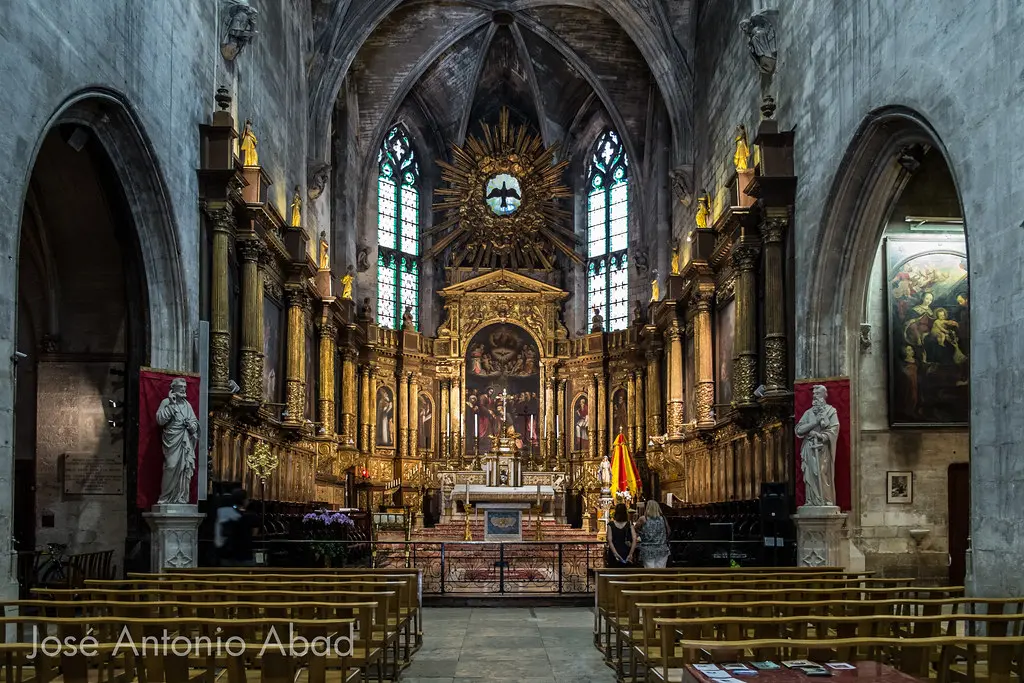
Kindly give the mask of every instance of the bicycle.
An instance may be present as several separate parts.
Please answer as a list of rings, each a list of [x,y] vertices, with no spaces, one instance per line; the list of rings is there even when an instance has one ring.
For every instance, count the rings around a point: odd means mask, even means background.
[[[67,545],[56,543],[46,543],[46,550],[40,551],[37,556],[37,566],[35,573],[39,585],[69,585],[72,568],[66,553]]]

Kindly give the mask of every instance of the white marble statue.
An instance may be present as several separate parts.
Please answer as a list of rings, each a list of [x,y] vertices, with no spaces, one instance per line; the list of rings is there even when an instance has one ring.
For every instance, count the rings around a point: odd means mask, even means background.
[[[600,466],[598,474],[602,489],[605,490],[609,490],[612,482],[612,475],[611,464],[609,456],[605,454]]]
[[[811,407],[803,415],[795,426],[796,435],[803,440],[801,451],[801,467],[805,485],[805,506],[836,506],[835,483],[835,468],[836,446],[840,427],[836,409],[827,403],[827,388],[821,385],[815,385],[812,390],[813,398]]]
[[[169,394],[161,403],[156,414],[156,422],[162,429],[162,446],[164,461],[161,493],[157,504],[189,504],[191,482],[196,466],[196,454],[199,432],[199,423],[192,407],[187,400],[186,391],[187,386],[185,378],[177,378],[171,381]]]

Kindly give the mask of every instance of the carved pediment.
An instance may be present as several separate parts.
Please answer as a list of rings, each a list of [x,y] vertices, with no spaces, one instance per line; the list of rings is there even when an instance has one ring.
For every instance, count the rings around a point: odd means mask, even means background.
[[[447,300],[471,294],[500,293],[543,294],[560,300],[568,297],[568,293],[556,287],[509,270],[499,269],[445,288],[440,291],[440,295]]]

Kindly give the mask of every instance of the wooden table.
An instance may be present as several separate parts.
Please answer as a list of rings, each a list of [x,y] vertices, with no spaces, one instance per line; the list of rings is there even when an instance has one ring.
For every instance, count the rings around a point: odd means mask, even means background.
[[[921,683],[921,679],[906,674],[886,665],[874,662],[854,662],[856,670],[829,670],[833,675],[829,677],[815,677],[809,676],[800,671],[784,667],[773,670],[758,670],[757,676],[734,676],[738,680],[751,683],[812,683],[816,681],[859,681],[865,683],[872,681],[883,683]],[[692,665],[685,665],[683,683],[714,683],[715,680],[703,674]]]

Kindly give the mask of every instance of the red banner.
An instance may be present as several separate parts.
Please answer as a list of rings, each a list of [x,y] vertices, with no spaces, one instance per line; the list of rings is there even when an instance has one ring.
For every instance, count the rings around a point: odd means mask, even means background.
[[[139,390],[139,439],[136,505],[141,509],[149,509],[160,497],[164,459],[162,444],[162,431],[156,420],[156,414],[161,402],[169,395],[171,380],[181,377],[187,382],[186,393],[188,402],[199,418],[200,378],[194,374],[150,369],[141,369],[140,373]],[[194,504],[198,499],[198,473],[199,461],[197,453],[196,475],[192,479],[189,501]]]
[[[835,408],[839,424],[839,434],[836,442],[835,465],[835,480],[836,504],[844,511],[851,510],[851,468],[850,445],[850,382],[848,378],[834,378],[825,380],[798,380],[794,385],[794,416],[796,423],[812,405],[812,388],[816,385],[821,385],[827,388],[827,403]],[[795,493],[797,506],[803,505],[805,501],[804,481],[801,466],[801,451],[803,440],[795,436]]]

